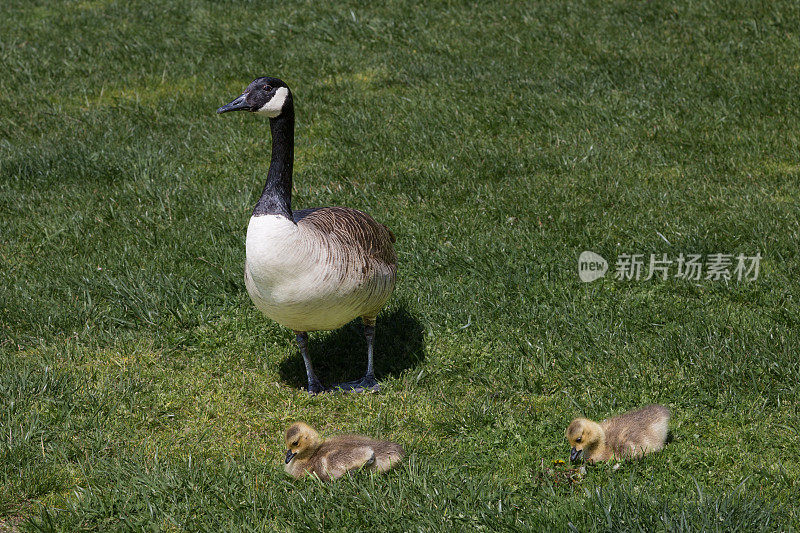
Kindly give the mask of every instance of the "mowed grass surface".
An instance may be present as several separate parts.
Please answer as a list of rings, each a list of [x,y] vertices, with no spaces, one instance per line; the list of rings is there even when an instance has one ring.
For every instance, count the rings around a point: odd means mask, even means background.
[[[0,269],[0,527],[50,531],[103,530],[529,530],[788,530],[800,525],[799,313],[800,231],[800,9],[795,2],[634,2],[391,5],[137,1],[13,2],[0,6]],[[342,204],[366,210],[396,233],[401,276],[395,293],[378,322],[377,372],[385,387],[380,395],[306,397],[302,364],[290,332],[263,318],[250,302],[242,280],[245,229],[268,166],[268,124],[254,116],[213,114],[258,74],[281,76],[294,89],[297,117],[294,208]],[[563,429],[578,414],[599,419],[653,401],[671,408],[673,440],[662,453],[621,467],[597,466],[574,485],[545,469],[568,455]],[[288,480],[282,471],[282,430],[299,418],[328,433],[359,432],[399,441],[410,454],[401,467],[386,476],[359,475],[330,484]],[[761,272],[756,282],[614,281],[579,282],[576,257],[588,248],[613,261],[620,253],[762,253]],[[360,324],[311,336],[311,355],[325,384],[361,376],[366,365]]]

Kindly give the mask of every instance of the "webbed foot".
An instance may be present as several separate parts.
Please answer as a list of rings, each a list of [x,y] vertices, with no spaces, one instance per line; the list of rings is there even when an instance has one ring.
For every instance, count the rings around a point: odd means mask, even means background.
[[[318,382],[309,383],[307,390],[308,394],[312,396],[323,393],[328,391]]]
[[[331,387],[330,391],[334,392],[353,393],[374,393],[379,392],[381,388],[379,383],[375,379],[374,377],[366,377],[366,376],[360,380],[341,383]]]

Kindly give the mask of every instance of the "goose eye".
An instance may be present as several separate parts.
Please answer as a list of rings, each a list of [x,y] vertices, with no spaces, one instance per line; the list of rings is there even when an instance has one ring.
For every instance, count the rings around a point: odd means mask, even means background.
[[[269,85],[265,85],[264,88],[264,90],[268,92],[271,91],[272,88]]]

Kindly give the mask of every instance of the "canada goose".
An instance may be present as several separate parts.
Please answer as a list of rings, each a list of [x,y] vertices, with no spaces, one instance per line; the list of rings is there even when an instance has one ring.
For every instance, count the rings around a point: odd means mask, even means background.
[[[627,412],[599,423],[583,418],[574,419],[566,430],[566,437],[571,446],[570,461],[575,462],[583,458],[589,463],[608,460],[613,458],[622,459],[634,459],[662,449],[666,442],[668,431],[669,409],[660,405],[650,405],[640,409]]]
[[[308,331],[337,329],[357,317],[362,317],[367,345],[367,372],[361,380],[338,385],[337,389],[359,392],[379,389],[373,370],[373,348],[376,317],[394,289],[397,268],[393,233],[362,211],[343,207],[325,207],[291,211],[291,201],[295,115],[291,90],[281,79],[260,76],[250,84],[238,98],[216,110],[218,114],[243,109],[269,118],[272,140],[271,162],[263,191],[253,210],[246,237],[245,283],[252,301],[267,317],[293,330],[306,368],[309,394],[325,391],[315,375],[308,354]]]
[[[303,422],[296,422],[286,430],[285,439],[287,450],[285,461],[285,471],[297,479],[307,474],[315,475],[322,481],[339,478],[349,471],[362,468],[382,472],[387,471],[404,456],[404,449],[398,444],[386,441],[380,441],[357,435],[342,435],[323,440],[315,430]]]

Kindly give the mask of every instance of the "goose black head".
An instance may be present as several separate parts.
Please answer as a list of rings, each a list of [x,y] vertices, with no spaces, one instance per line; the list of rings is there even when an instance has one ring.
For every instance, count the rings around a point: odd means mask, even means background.
[[[270,118],[276,118],[292,106],[292,95],[287,85],[281,79],[270,77],[259,77],[252,81],[240,96],[229,103],[217,109],[217,114],[239,110],[244,110],[265,115]]]

